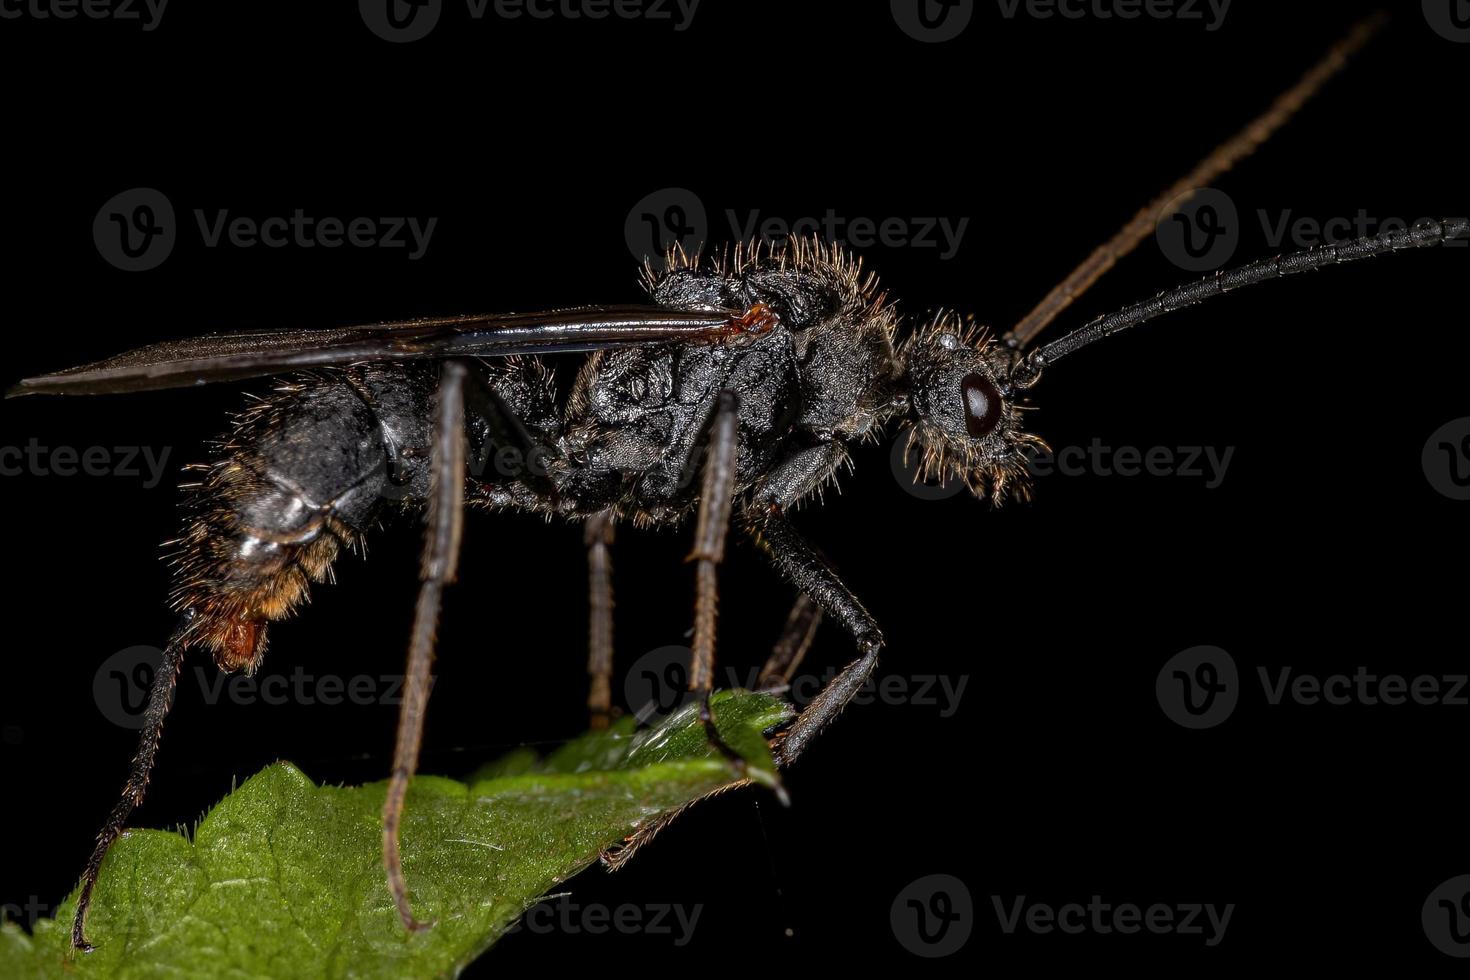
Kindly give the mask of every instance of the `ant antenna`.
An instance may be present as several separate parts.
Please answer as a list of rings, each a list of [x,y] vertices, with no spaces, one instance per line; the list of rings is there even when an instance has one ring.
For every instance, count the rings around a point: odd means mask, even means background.
[[[1098,340],[1165,314],[1241,288],[1305,272],[1408,249],[1428,248],[1470,236],[1470,218],[1450,218],[1439,221],[1421,221],[1410,229],[1361,238],[1341,245],[1319,246],[1261,260],[1170,290],[1111,314],[1100,317],[1073,332],[1042,346],[1020,361],[1013,382],[1023,388],[1035,383],[1042,368]]]
[[[1119,261],[1133,251],[1155,229],[1157,221],[1177,211],[1202,188],[1256,150],[1299,111],[1333,77],[1345,67],[1349,59],[1366,45],[1389,18],[1381,11],[1357,23],[1297,84],[1277,98],[1270,108],[1217,148],[1188,174],[1139,211],[1115,236],[1099,247],[1004,336],[1007,345],[1020,350]]]

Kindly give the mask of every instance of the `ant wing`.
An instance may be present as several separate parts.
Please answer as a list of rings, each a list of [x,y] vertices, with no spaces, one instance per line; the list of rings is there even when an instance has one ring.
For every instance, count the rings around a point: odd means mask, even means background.
[[[22,380],[7,391],[6,398],[30,394],[105,394],[192,386],[351,363],[565,352],[661,343],[709,343],[772,328],[775,317],[761,306],[743,313],[724,310],[679,310],[654,306],[604,306],[540,312],[421,319],[342,328],[249,331],[211,335],[150,345],[89,364]]]

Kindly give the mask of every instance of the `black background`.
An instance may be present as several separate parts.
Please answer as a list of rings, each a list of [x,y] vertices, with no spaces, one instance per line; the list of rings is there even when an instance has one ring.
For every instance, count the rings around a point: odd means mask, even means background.
[[[593,869],[571,883],[577,902],[703,904],[693,941],[680,948],[661,935],[520,934],[492,950],[476,971],[583,959],[617,971],[722,965],[895,965],[918,971],[1092,963],[1227,970],[1260,963],[1456,966],[1425,940],[1419,909],[1433,888],[1470,868],[1459,823],[1467,707],[1268,704],[1255,671],[1464,673],[1462,511],[1426,481],[1420,451],[1437,427],[1468,414],[1463,381],[1465,250],[1441,249],[1264,287],[1111,339],[1047,374],[1028,423],[1056,446],[1235,447],[1221,486],[1186,477],[1050,476],[1027,505],[915,500],[891,475],[886,445],[862,449],[841,493],[798,517],[886,628],[889,676],[968,679],[957,713],[906,703],[854,707],[787,776],[793,806],[747,792],[701,806],[615,877]],[[986,1],[958,40],[922,45],[899,30],[886,5],[703,2],[688,31],[649,21],[472,20],[453,2],[428,39],[391,45],[368,32],[353,5],[178,4],[152,33],[126,23],[21,19],[0,23],[6,102],[5,377],[14,379],[150,341],[218,329],[351,323],[416,315],[638,300],[625,224],[639,199],[667,187],[690,188],[706,206],[712,240],[732,238],[726,215],[969,218],[958,252],[877,245],[862,252],[909,312],[950,305],[1004,328],[1140,206],[1291,83],[1366,5],[1236,1],[1219,31],[1179,20],[1005,19]],[[170,627],[159,546],[176,525],[172,470],[195,459],[242,396],[229,387],[118,398],[5,402],[0,445],[171,447],[170,477],[157,489],[129,477],[7,476],[4,699],[3,902],[53,904],[68,891],[120,783],[134,736],[98,711],[93,674],[116,650],[162,641]],[[585,586],[579,528],[525,517],[474,515],[446,616],[422,770],[459,775],[513,744],[555,744],[582,729]],[[1273,251],[1254,215],[1420,217],[1463,212],[1464,153],[1455,140],[1470,48],[1442,39],[1408,3],[1389,32],[1267,148],[1218,183],[1244,216],[1237,262]],[[387,773],[394,707],[208,703],[185,683],[140,825],[187,824],[242,777],[285,757],[319,781],[367,781]],[[400,671],[415,582],[416,534],[405,524],[373,539],[369,561],[345,560],[299,620],[277,627],[264,672],[378,676]],[[682,639],[690,618],[685,532],[621,534],[617,548],[619,664]],[[409,262],[403,249],[203,248],[193,209],[250,215],[438,217],[426,256]],[[1005,935],[991,896],[1060,905],[1097,895],[1109,902],[1236,904],[1222,944],[1180,935]],[[1219,728],[1186,732],[1160,711],[1154,679],[1170,656],[1201,643],[1228,649],[1242,673],[1241,705]],[[131,187],[159,188],[179,213],[179,243],[158,269],[128,274],[102,260],[90,228],[104,201]],[[894,939],[889,904],[917,877],[958,875],[973,899],[974,934],[954,957],[920,960]],[[721,642],[726,663],[755,666],[777,632],[792,595],[743,545],[726,566]],[[1061,329],[1189,278],[1151,240],[1063,319]],[[851,644],[827,627],[811,655],[818,667],[845,662]]]

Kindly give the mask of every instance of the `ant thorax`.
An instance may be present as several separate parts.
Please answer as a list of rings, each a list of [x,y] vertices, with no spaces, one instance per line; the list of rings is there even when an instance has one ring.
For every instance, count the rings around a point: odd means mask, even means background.
[[[645,284],[657,305],[686,310],[766,308],[779,319],[774,329],[713,345],[663,345],[600,351],[588,358],[571,389],[562,426],[547,431],[555,448],[546,467],[553,495],[524,481],[488,491],[497,504],[572,515],[611,509],[639,523],[658,523],[686,516],[696,502],[704,442],[719,392],[732,391],[740,398],[736,488],[757,494],[768,488],[786,507],[819,490],[847,460],[844,443],[877,436],[886,420],[901,409],[899,363],[893,345],[897,316],[857,261],[837,247],[809,240],[785,246],[740,248],[709,261],[673,252],[662,271],[646,270]],[[550,422],[550,384],[538,362],[492,366],[497,391],[534,425]],[[784,464],[805,453],[811,460],[797,476]]]

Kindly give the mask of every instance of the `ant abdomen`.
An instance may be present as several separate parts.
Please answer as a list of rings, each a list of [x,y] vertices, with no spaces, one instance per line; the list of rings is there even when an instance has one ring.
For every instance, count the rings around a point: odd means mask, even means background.
[[[427,488],[423,396],[412,373],[361,371],[308,377],[281,387],[240,415],[219,448],[219,458],[201,467],[203,480],[186,487],[188,519],[175,560],[174,607],[191,616],[183,642],[209,650],[222,670],[255,670],[267,646],[267,623],[290,616],[307,599],[310,583],[326,581],[342,548],[353,548],[386,501],[421,501]]]

